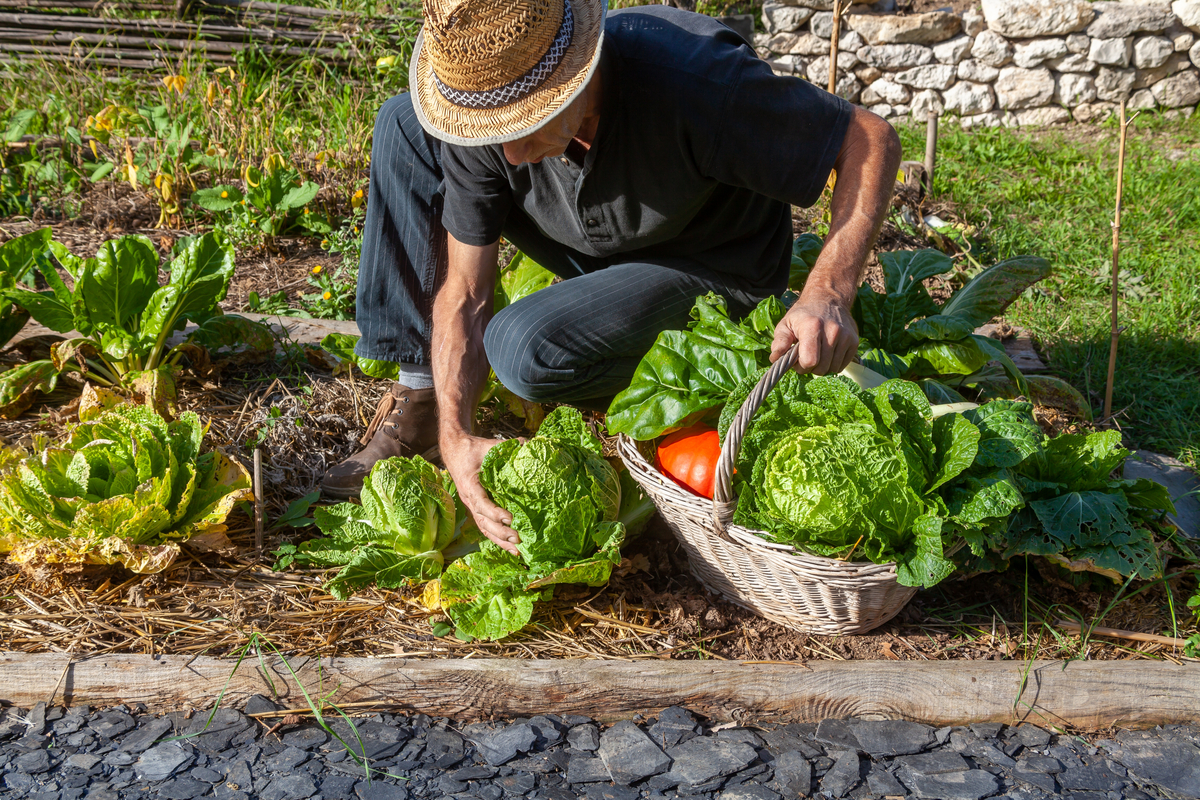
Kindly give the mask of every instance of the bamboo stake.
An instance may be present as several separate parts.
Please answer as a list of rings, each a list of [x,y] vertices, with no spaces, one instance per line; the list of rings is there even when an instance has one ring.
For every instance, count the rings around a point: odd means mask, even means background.
[[[1118,319],[1119,269],[1119,239],[1121,215],[1124,166],[1127,129],[1133,118],[1127,120],[1125,101],[1121,100],[1119,112],[1120,126],[1116,190],[1115,213],[1112,229],[1111,319],[1111,336],[1105,395],[1102,418],[1107,421],[1111,417],[1113,385],[1115,373],[1119,333]]]
[[[844,8],[848,7],[849,1],[844,6],[841,0],[834,0],[830,50],[830,61],[828,83],[828,92],[836,95],[837,75],[837,66],[841,15]]]
[[[932,110],[927,120],[927,129],[925,158],[924,163],[927,183],[926,196],[932,199],[934,182],[934,173],[936,162],[936,150],[938,134],[938,114]]]
[[[261,448],[255,448],[253,459],[253,482],[255,529],[255,548],[260,554],[263,549],[264,539],[264,525],[263,514],[264,510],[261,453]]]
[[[1134,641],[1161,644],[1176,647],[1184,647],[1188,644],[1186,639],[1144,633],[1100,626],[1093,626],[1088,629],[1090,634],[1112,638],[1119,638]],[[1083,629],[1080,623],[1061,619],[1055,622],[1056,627],[1075,633],[1082,633]]]

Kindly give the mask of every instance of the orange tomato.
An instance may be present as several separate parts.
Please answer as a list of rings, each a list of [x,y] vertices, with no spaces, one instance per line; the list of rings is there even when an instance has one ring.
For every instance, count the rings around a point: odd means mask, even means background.
[[[671,434],[664,438],[658,447],[656,465],[662,472],[684,487],[704,497],[712,499],[714,490],[715,470],[721,447],[717,430],[705,425],[696,425]]]

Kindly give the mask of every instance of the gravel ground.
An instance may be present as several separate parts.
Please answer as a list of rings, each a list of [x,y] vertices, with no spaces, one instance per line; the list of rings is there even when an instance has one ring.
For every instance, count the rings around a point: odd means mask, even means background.
[[[498,723],[458,724],[424,715],[372,714],[354,720],[372,771],[371,780],[340,743],[308,720],[272,728],[233,709],[220,709],[206,728],[207,715],[152,715],[142,706],[98,710],[39,706],[30,711],[10,707],[0,712],[0,798],[43,800],[120,800],[136,798],[246,800],[407,800],[413,798],[568,800],[630,800],[683,797],[699,800],[774,800],[807,796],[841,798],[913,797],[966,800],[1000,796],[1023,800],[1052,797],[1092,800],[1200,797],[1200,727],[1182,726],[1088,738],[1054,734],[1029,724],[1013,727],[990,723],[939,729],[903,721],[825,720],[819,724],[708,726],[680,707],[606,727],[582,717],[549,715]],[[246,707],[247,713],[273,710],[270,700],[256,696]],[[340,718],[332,727],[346,742],[358,741]]]

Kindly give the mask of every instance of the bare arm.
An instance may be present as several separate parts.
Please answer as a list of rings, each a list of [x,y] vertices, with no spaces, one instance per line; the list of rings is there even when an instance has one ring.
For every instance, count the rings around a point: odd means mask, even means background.
[[[510,552],[516,552],[517,533],[510,528],[511,514],[492,503],[477,476],[484,454],[499,441],[474,436],[473,425],[477,406],[489,369],[484,348],[483,329],[492,315],[499,243],[481,247],[464,244],[448,234],[448,271],[446,281],[437,294],[433,308],[432,367],[439,412],[439,442],[443,460],[465,504],[486,536]]]
[[[835,162],[837,179],[832,198],[829,235],[799,299],[776,328],[771,357],[774,362],[794,343],[800,343],[796,367],[798,371],[825,374],[840,372],[856,356],[859,333],[850,313],[868,256],[890,207],[901,156],[900,139],[888,122],[868,111],[855,107],[841,150]]]

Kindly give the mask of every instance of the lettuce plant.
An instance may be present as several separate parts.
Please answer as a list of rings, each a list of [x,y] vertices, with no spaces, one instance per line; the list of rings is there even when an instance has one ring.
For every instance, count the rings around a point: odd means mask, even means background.
[[[225,297],[234,269],[234,248],[214,232],[187,241],[167,267],[169,279],[165,285],[159,285],[159,258],[150,240],[143,236],[126,236],[103,243],[95,258],[78,258],[57,242],[49,242],[46,250],[35,255],[36,267],[51,288],[40,292],[9,286],[2,294],[9,301],[25,309],[42,325],[60,333],[77,332],[80,336],[56,343],[50,352],[54,371],[61,372],[75,361],[92,383],[134,389],[156,401],[174,399],[173,368],[189,344],[245,339],[248,320],[223,316],[217,304]],[[169,348],[167,340],[190,321],[201,327],[184,346]],[[69,289],[49,256],[58,262],[74,281]],[[0,400],[5,392],[0,379]]]
[[[995,504],[980,520],[965,520],[953,515],[943,496],[947,487],[975,462],[981,437],[978,427],[955,411],[938,415],[916,383],[892,379],[866,391],[844,376],[810,377],[788,372],[765,400],[746,436],[737,460],[735,523],[764,532],[769,538],[817,555],[845,558],[859,555],[877,563],[896,561],[901,584],[931,587],[955,570],[947,552],[961,537],[964,527],[1009,514],[1020,502]],[[720,421],[722,436],[759,376],[753,376],[733,393]]]
[[[465,514],[457,513],[454,487],[447,473],[417,456],[409,458],[394,457],[378,461],[364,481],[360,504],[347,502],[314,510],[314,521],[325,537],[279,549],[277,570],[292,565],[342,568],[325,586],[338,599],[347,599],[355,590],[373,584],[383,588],[395,588],[439,577],[446,561],[445,551],[454,544],[460,553],[463,545],[473,547],[474,539],[461,536]]]
[[[484,459],[479,478],[496,503],[513,514],[512,528],[520,534],[519,555],[514,555],[485,540],[478,551],[450,565],[440,580],[440,605],[453,620],[460,635],[489,639],[500,639],[528,625],[535,600],[551,598],[554,584],[569,583],[604,584],[620,560],[619,549],[625,538],[625,527],[618,519],[622,507],[620,478],[602,455],[602,442],[589,430],[579,411],[564,405],[549,413],[536,436],[524,443],[512,438],[492,448]]]
[[[202,536],[227,544],[224,522],[236,502],[252,498],[249,475],[240,464],[215,451],[201,452],[204,430],[198,417],[190,412],[170,424],[147,407],[120,405],[105,410],[80,408],[83,421],[74,427],[67,444],[41,447],[34,455],[11,460],[0,473],[0,552],[8,552],[10,562],[35,566],[42,564],[122,564],[136,573],[159,572],[171,564],[179,553],[179,543]]]

